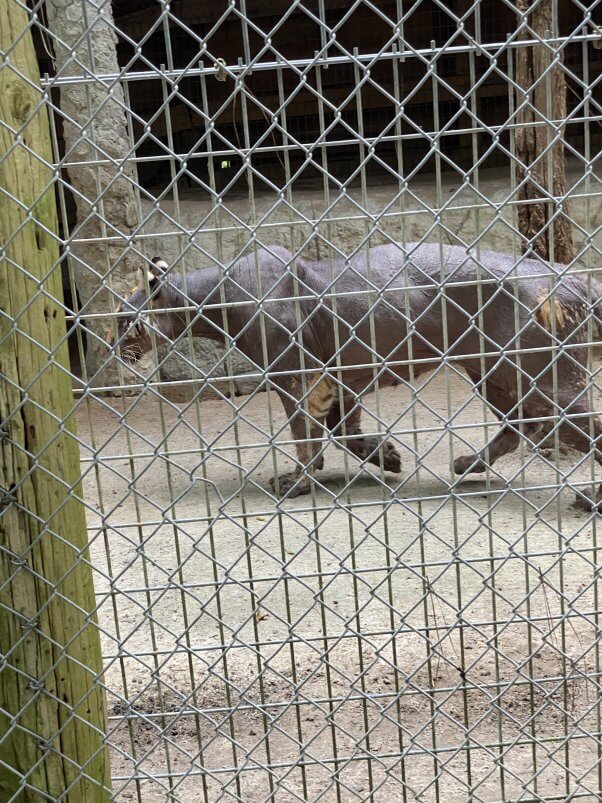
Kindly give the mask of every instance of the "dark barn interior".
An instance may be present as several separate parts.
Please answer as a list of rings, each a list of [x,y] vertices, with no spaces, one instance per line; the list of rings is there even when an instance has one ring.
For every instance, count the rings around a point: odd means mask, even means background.
[[[289,169],[296,187],[323,185],[322,167],[339,182],[359,182],[358,164],[367,154],[361,137],[373,145],[374,154],[366,163],[367,181],[397,181],[397,176],[435,170],[435,152],[428,135],[445,128],[439,140],[442,170],[470,171],[476,138],[482,168],[509,164],[510,127],[501,128],[498,145],[493,136],[511,115],[508,75],[512,58],[502,44],[517,28],[517,12],[504,0],[486,0],[474,5],[467,0],[423,1],[411,5],[398,0],[352,5],[345,0],[309,0],[295,6],[284,0],[248,0],[244,8],[210,0],[202,3],[172,2],[168,17],[161,18],[162,5],[152,0],[113,0],[113,10],[119,34],[118,51],[120,65],[129,72],[155,72],[144,79],[128,82],[141,185],[155,195],[169,187],[174,167],[180,186],[229,192],[246,192],[246,174],[239,151],[252,149],[255,191],[284,186]],[[584,89],[577,79],[587,78],[591,86],[602,71],[602,50],[579,41],[564,47],[569,114],[565,135],[569,148],[584,153]],[[565,37],[582,32],[584,9],[569,0],[559,0],[558,34]],[[218,58],[229,66],[250,61],[274,63],[272,68],[258,68],[245,75],[243,92],[230,74],[217,81],[214,72]],[[327,57],[341,57],[341,63],[307,69],[305,84],[300,78],[305,66],[277,68],[279,54],[289,61],[311,59],[328,44]],[[590,110],[590,152],[597,155],[602,145],[600,116],[594,106]],[[201,64],[212,72],[163,81],[157,71],[163,65],[167,71],[199,68]],[[465,53],[471,36],[498,54],[495,63],[488,56]],[[345,54],[382,55],[366,72]],[[447,47],[435,60],[436,81],[429,69],[430,57],[409,52],[431,49]],[[41,47],[42,71],[52,73],[52,63]],[[602,101],[601,89],[594,88],[592,99]],[[310,159],[299,144],[311,147]],[[407,58],[392,55],[405,48]],[[463,18],[464,32],[454,17]],[[400,21],[398,34],[391,22]],[[320,6],[326,7],[320,25]]]

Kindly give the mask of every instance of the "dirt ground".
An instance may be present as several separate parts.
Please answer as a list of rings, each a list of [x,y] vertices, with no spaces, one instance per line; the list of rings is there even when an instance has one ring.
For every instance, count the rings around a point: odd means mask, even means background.
[[[599,800],[601,764],[599,688],[598,547],[600,523],[572,508],[574,492],[565,485],[590,479],[591,461],[576,468],[577,454],[546,455],[526,447],[500,460],[491,472],[459,481],[450,473],[450,459],[480,446],[497,427],[461,376],[439,374],[414,395],[408,388],[389,389],[365,399],[364,431],[378,431],[378,417],[389,426],[404,458],[402,475],[381,477],[377,468],[361,469],[355,460],[330,443],[312,495],[276,504],[267,491],[275,460],[283,471],[292,467],[283,410],[273,393],[178,406],[149,393],[137,398],[92,400],[80,406],[78,417],[95,580],[106,663],[115,799],[121,801],[362,801],[432,801]]]

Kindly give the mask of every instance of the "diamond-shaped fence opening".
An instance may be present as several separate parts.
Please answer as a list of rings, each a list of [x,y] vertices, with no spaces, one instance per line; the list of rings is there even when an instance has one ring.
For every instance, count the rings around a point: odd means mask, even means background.
[[[231,801],[597,801],[602,795],[599,490],[602,460],[598,340],[602,317],[600,271],[602,244],[602,5],[571,0],[429,0],[161,3],[148,0],[0,1],[2,232],[0,271],[1,474],[0,787],[2,800]]]

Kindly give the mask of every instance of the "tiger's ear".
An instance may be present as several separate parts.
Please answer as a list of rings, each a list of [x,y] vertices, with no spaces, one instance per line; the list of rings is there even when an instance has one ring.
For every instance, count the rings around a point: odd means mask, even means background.
[[[151,261],[151,263],[146,265],[141,268],[141,287],[144,288],[147,280],[150,290],[154,289],[159,281],[167,270],[169,266],[164,260],[158,257],[154,257]]]

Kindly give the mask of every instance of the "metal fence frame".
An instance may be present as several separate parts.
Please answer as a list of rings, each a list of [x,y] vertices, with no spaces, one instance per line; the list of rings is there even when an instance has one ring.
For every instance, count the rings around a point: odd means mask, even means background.
[[[189,333],[183,361],[191,375],[171,384],[198,389],[191,401],[179,406],[164,396],[169,386],[159,372],[171,355],[155,350],[147,373],[127,373],[117,354],[118,381],[108,383],[86,373],[83,329],[101,320],[114,327],[125,290],[111,283],[116,264],[106,264],[101,283],[110,293],[110,310],[64,309],[70,336],[76,336],[84,373],[74,390],[98,617],[104,649],[115,801],[383,800],[595,800],[602,794],[598,547],[596,515],[574,518],[559,491],[588,484],[583,472],[575,481],[556,436],[551,456],[533,450],[523,432],[519,466],[511,478],[492,468],[475,491],[445,477],[459,439],[467,443],[478,425],[490,440],[495,429],[484,402],[479,423],[470,418],[475,392],[455,403],[460,373],[453,359],[443,359],[440,406],[426,398],[432,375],[406,386],[407,404],[393,421],[380,409],[388,404],[377,384],[367,434],[393,436],[410,457],[397,484],[374,472],[372,492],[357,482],[357,460],[345,450],[342,481],[334,488],[313,476],[311,493],[292,506],[260,493],[262,460],[276,467],[293,444],[264,364],[251,373],[260,387],[249,396],[238,396],[236,382],[245,380],[229,347],[201,377]],[[602,107],[588,74],[588,46],[601,40],[592,23],[592,8],[583,6],[583,25],[566,37],[553,30],[543,44],[523,22],[504,41],[484,42],[466,32],[467,17],[481,10],[478,0],[460,17],[435,0],[463,29],[462,43],[414,49],[404,36],[404,24],[414,5],[389,21],[391,37],[377,53],[350,52],[335,44],[337,30],[359,5],[354,4],[330,27],[321,0],[317,12],[295,1],[278,25],[302,7],[320,29],[323,47],[311,58],[291,59],[267,46],[253,54],[248,32],[264,34],[242,3],[230,3],[202,40],[195,61],[175,69],[168,23],[184,26],[165,5],[142,41],[162,27],[168,63],[130,70],[139,53],[117,73],[95,73],[74,54],[71,74],[42,77],[39,103],[49,108],[56,162],[52,165],[63,229],[61,259],[68,263],[73,246],[115,244],[145,265],[167,238],[179,242],[174,271],[193,261],[216,263],[226,275],[232,256],[221,245],[222,237],[243,231],[246,248],[271,247],[265,233],[283,232],[296,256],[318,241],[334,257],[350,258],[379,237],[391,242],[389,223],[403,244],[414,216],[429,216],[422,240],[460,239],[445,217],[462,212],[474,220],[476,254],[500,221],[513,231],[515,263],[521,260],[514,168],[509,193],[494,201],[481,190],[479,169],[492,148],[504,150],[510,165],[517,166],[512,133],[518,126],[513,61],[515,49],[545,44],[555,58],[570,42],[583,48],[583,76],[571,75],[584,94],[569,120],[584,125],[584,153],[566,145],[585,174],[569,198],[583,205],[583,225],[573,224],[580,243],[571,271],[593,276],[601,251],[591,205],[602,193],[589,138],[590,126],[602,124]],[[82,164],[59,156],[56,122],[66,114],[51,93],[62,87],[100,87],[107,93],[121,85],[131,151],[116,161],[94,138],[93,118],[86,136],[104,156],[86,162],[99,170],[131,167],[139,224],[129,236],[115,231],[101,197],[95,199],[103,233],[89,238],[70,228],[67,171]],[[402,133],[403,104],[398,67],[411,58],[423,63],[435,105],[435,130]],[[130,99],[133,87],[141,80],[159,82],[167,130],[163,156],[138,156],[135,123],[151,138],[153,120],[136,119]],[[342,121],[348,135],[328,142],[324,111],[341,109],[321,88],[324,71],[339,63],[353,66],[358,129]],[[390,63],[395,76],[393,94],[378,86],[398,114],[376,139],[363,135],[361,90],[374,64]],[[206,122],[195,148],[179,154],[174,144],[169,103],[183,78],[199,79],[202,102],[192,110]],[[298,142],[287,131],[284,73],[317,98],[321,135],[316,141]],[[491,128],[478,118],[476,64],[480,57],[508,84],[510,114],[505,124]],[[240,104],[242,143],[227,142],[213,124],[207,100],[207,81],[223,81],[225,108],[236,91]],[[209,182],[191,175],[197,191],[209,194],[212,205],[193,227],[184,224],[178,180],[193,159],[207,159]],[[289,153],[302,153],[321,175],[324,211],[311,218],[300,207]],[[443,138],[469,132],[475,161],[458,188],[444,198],[443,165],[455,163],[441,148]],[[238,63],[224,64],[206,43],[229,14],[240,19],[244,50]],[[258,203],[256,156],[275,152],[287,175],[272,207]],[[450,53],[466,54],[473,89],[462,98],[438,73],[438,57]],[[173,182],[158,198],[137,181],[138,165],[149,159],[168,160]],[[330,151],[357,142],[361,158],[349,181],[338,181],[328,170]],[[390,201],[372,212],[367,160],[376,160],[395,186]],[[276,74],[277,109],[252,96],[244,81],[258,70]],[[434,207],[413,191],[412,182],[428,159],[434,159]],[[426,159],[405,175],[402,143],[419,137],[431,143]],[[591,406],[599,410],[594,352],[597,321],[591,312],[588,333]],[[267,134],[252,142],[246,108],[251,101],[272,121]],[[241,175],[247,179],[248,219],[236,214],[227,193]],[[215,164],[238,155],[243,165],[225,189],[217,189]],[[462,111],[441,125],[436,97],[442,86],[456,98]],[[27,14],[51,51],[58,41],[38,5]],[[337,245],[336,227],[352,222],[361,233],[353,250]],[[170,503],[155,500],[146,483],[149,470],[162,477]],[[388,140],[396,145],[397,165],[381,160],[376,147]],[[104,5],[82,1],[82,7],[114,27]],[[437,472],[427,458],[438,448],[448,452],[448,463]],[[555,218],[566,199],[540,188]],[[396,575],[418,589],[405,603]],[[191,515],[186,497],[193,489],[201,510]],[[472,119],[468,130],[452,127],[460,113]],[[479,153],[478,134],[491,136],[491,148]],[[217,465],[230,474],[229,484],[211,476]],[[578,460],[593,479],[593,455]],[[183,465],[190,474],[188,487],[176,478]],[[377,17],[386,18],[377,3],[363,2]],[[281,220],[269,219],[276,205],[287,209]],[[198,390],[213,388],[213,401],[201,400]],[[508,499],[520,500],[520,511],[508,514]],[[166,225],[160,231],[149,224],[158,213]],[[509,59],[507,75],[497,65],[501,53]],[[196,580],[189,567],[199,564],[206,573]],[[557,134],[563,121],[541,121]],[[356,211],[337,212],[341,197]],[[150,431],[143,418],[152,413],[158,422]],[[345,535],[333,541],[329,520]],[[543,478],[534,476],[536,461],[544,461]],[[522,572],[522,587],[511,586],[514,573]],[[510,148],[501,145],[500,133],[510,132]],[[473,554],[472,538],[482,540],[480,554]],[[76,299],[75,272],[69,267],[69,280]],[[331,374],[344,384],[340,362]],[[479,576],[480,592],[471,585],[471,572]],[[264,635],[266,621],[274,623],[274,635]],[[516,529],[504,536],[508,515]],[[265,424],[253,423],[264,406]],[[373,621],[370,606],[383,606]],[[370,566],[370,549],[381,557]],[[105,497],[113,482],[115,501]],[[214,234],[214,251],[204,243]]]

